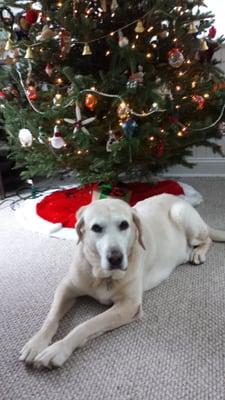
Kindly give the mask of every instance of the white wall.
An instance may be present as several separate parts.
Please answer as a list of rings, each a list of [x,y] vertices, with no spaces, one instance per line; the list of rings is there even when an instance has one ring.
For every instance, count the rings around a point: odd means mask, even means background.
[[[224,22],[225,10],[225,1],[223,0],[205,0],[205,3],[208,7],[215,15],[216,20],[215,23],[215,28],[216,26],[218,36],[223,35],[225,35],[225,26]]]

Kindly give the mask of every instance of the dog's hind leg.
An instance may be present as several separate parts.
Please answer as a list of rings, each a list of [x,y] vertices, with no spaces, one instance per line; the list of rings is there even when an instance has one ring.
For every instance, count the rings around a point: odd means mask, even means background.
[[[26,343],[21,352],[20,360],[28,363],[32,363],[35,357],[44,349],[48,346],[51,341],[57,330],[58,326],[60,320],[71,307],[74,303],[75,298],[76,294],[75,289],[67,278],[64,278],[61,282],[56,290],[52,304],[49,312],[40,330]]]
[[[206,260],[206,255],[211,245],[212,241],[209,237],[205,238],[206,239],[203,238],[202,240],[193,238],[193,240],[190,240],[190,243],[193,247],[193,249],[190,256],[190,260],[192,263],[197,265],[205,262]]]
[[[181,229],[184,229],[187,239],[188,244],[190,248],[190,256],[189,260],[193,263],[197,265],[205,262],[207,253],[209,249],[212,242],[209,236],[209,232],[207,224],[203,220],[199,214],[191,205],[187,203],[182,201],[178,201],[172,205],[170,212],[171,217],[176,224],[180,226]]]

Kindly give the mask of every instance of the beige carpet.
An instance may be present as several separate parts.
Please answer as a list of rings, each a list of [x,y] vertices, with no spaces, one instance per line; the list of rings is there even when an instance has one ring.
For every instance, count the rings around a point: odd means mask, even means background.
[[[73,242],[50,238],[26,231],[19,226],[10,208],[0,208],[0,296],[1,300],[0,325],[0,400],[141,400],[145,399],[158,400],[225,400],[225,244],[214,244],[208,256],[206,264],[198,267],[187,265],[178,268],[167,281],[145,294],[143,303],[144,315],[142,320],[108,333],[92,341],[82,349],[77,350],[62,369],[51,371],[37,371],[26,367],[18,359],[20,348],[40,326],[49,308],[55,287],[67,269],[73,255]],[[205,201],[199,208],[200,214],[213,226],[225,228],[225,179],[194,178],[182,180],[193,185],[204,197]],[[80,301],[64,320],[57,336],[59,339],[75,325],[105,309],[89,298]]]

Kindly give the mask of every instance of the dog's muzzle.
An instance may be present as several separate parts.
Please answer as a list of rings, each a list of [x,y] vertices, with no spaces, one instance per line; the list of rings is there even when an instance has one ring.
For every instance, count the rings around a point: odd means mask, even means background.
[[[123,255],[120,250],[115,249],[111,249],[107,254],[108,267],[110,270],[123,269],[124,269],[123,262]]]

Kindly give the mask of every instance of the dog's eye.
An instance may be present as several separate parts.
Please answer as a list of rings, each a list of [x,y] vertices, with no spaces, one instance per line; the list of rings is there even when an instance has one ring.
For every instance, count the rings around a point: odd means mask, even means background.
[[[119,226],[120,231],[121,230],[125,230],[128,229],[129,225],[127,221],[122,221]]]
[[[91,230],[97,233],[98,233],[102,232],[103,228],[99,225],[98,224],[94,224],[91,228]]]

